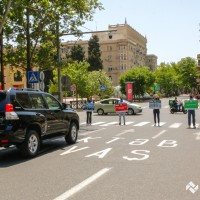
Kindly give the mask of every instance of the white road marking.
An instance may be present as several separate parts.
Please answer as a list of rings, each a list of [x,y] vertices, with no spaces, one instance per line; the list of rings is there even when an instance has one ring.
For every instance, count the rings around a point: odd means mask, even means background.
[[[170,128],[178,128],[183,124],[181,123],[173,123],[173,124],[168,127]]]
[[[130,122],[126,122],[126,125],[129,125],[135,122],[131,121],[133,122],[128,121]]]
[[[113,125],[118,123],[120,122],[115,122],[117,121],[113,122],[110,122],[99,126],[106,126]]]
[[[196,140],[200,140],[200,132],[196,133],[193,134],[197,137],[195,137]]]
[[[119,136],[129,132],[135,132],[135,130],[133,129],[129,129],[127,130],[126,130],[116,135],[117,136]]]
[[[143,126],[151,122],[141,122],[132,126]]]
[[[92,123],[92,125],[97,125],[105,123],[106,122],[94,122],[96,123]]]
[[[79,191],[93,182],[109,171],[112,168],[105,168],[101,170],[85,180],[72,188],[56,198],[53,200],[65,200],[67,199]]]
[[[160,126],[162,126],[167,123],[165,122],[160,122]],[[154,126],[154,124],[150,125],[153,126]]]
[[[157,134],[156,135],[151,138],[154,139],[155,139],[160,136],[167,131],[165,130],[163,130]]]
[[[79,135],[84,136],[94,133],[100,131],[104,130],[106,128],[103,128],[96,130],[82,133],[79,133]]]

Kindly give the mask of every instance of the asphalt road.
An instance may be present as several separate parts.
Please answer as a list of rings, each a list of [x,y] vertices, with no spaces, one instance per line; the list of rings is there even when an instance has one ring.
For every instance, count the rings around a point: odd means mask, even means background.
[[[131,116],[126,116],[126,126],[118,126],[118,115],[114,114],[104,116],[92,115],[92,126],[85,126],[85,120],[86,116],[85,112],[78,112],[81,120],[81,126],[78,141],[75,145],[66,145],[64,139],[58,139],[45,142],[39,156],[33,159],[26,160],[20,157],[19,153],[16,148],[4,149],[0,148],[0,200],[59,200],[63,199],[78,200],[188,200],[200,200],[200,165],[200,112],[196,109],[196,129],[187,129],[187,114],[180,113],[170,114],[168,104],[168,99],[162,99],[161,120],[161,127],[154,127],[153,116],[152,110],[148,108],[148,102],[139,103],[143,108],[143,113]]]

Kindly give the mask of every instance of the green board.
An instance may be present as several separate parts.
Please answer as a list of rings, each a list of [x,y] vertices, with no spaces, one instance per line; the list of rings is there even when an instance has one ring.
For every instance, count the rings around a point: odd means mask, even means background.
[[[184,103],[184,108],[187,109],[198,109],[198,100],[185,100]]]
[[[169,104],[170,106],[174,105],[174,100],[169,100]]]

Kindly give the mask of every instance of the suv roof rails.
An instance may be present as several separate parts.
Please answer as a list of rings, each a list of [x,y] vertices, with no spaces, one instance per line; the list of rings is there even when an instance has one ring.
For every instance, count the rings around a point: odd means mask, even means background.
[[[29,91],[41,91],[37,89],[27,88],[9,88],[9,92],[11,90],[16,90]]]

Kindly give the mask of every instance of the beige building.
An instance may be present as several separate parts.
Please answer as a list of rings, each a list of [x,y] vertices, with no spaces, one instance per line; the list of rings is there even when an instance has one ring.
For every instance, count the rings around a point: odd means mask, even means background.
[[[147,39],[134,29],[125,22],[125,24],[109,25],[108,32],[102,32],[92,33],[98,36],[99,40],[100,47],[101,53],[101,58],[103,61],[103,69],[112,80],[114,86],[119,85],[119,77],[121,74],[134,67],[139,67],[140,65],[147,66],[152,70],[156,69],[157,63],[157,56],[153,55],[154,54],[147,55]],[[85,52],[86,58],[88,54],[88,41],[78,40],[77,42],[73,41],[62,43],[62,50],[61,59],[65,59],[65,55],[70,48],[75,45],[81,45]],[[108,38],[110,33],[112,34],[112,38]]]

